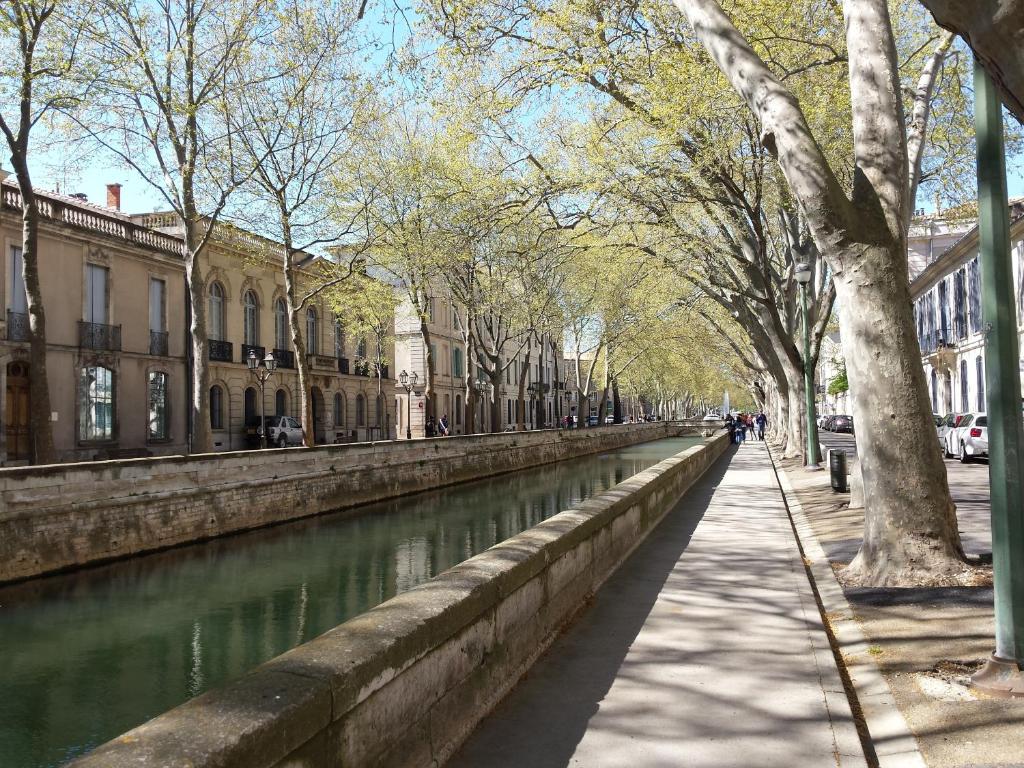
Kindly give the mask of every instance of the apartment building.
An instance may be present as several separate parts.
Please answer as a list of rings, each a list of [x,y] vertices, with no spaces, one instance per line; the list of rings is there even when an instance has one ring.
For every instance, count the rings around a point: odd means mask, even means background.
[[[80,196],[38,192],[40,211],[39,268],[47,331],[47,364],[53,433],[58,460],[71,461],[132,455],[157,455],[183,453],[187,444],[185,387],[186,377],[184,335],[171,329],[182,329],[185,310],[184,271],[180,241],[137,224],[120,211],[120,185],[109,185],[107,206],[93,205]],[[28,320],[22,270],[21,195],[13,177],[0,179],[0,231],[4,260],[2,291],[4,302],[0,348],[0,414],[0,464],[13,465],[29,461],[33,438],[29,425],[29,389]]]
[[[413,438],[426,435],[426,422],[431,417],[436,421],[446,414],[451,435],[466,434],[468,430],[465,421],[465,377],[468,370],[478,393],[475,420],[477,432],[490,432],[490,404],[492,396],[490,381],[483,376],[476,361],[467,360],[462,336],[457,327],[456,312],[451,302],[439,296],[430,299],[428,309],[428,329],[434,369],[432,404],[427,403],[421,387],[426,379],[426,352],[416,311],[408,300],[401,302],[396,310],[395,331],[395,369],[417,377],[420,388],[409,393],[396,379],[394,394],[400,438],[408,432]],[[557,363],[553,360],[548,336],[543,336],[541,344],[531,338],[525,345],[520,337],[504,343],[503,363],[508,362],[496,394],[499,413],[499,429],[503,430],[517,423],[519,375],[528,364],[524,419],[525,427],[532,429],[554,426],[565,411],[565,376],[560,355]]]

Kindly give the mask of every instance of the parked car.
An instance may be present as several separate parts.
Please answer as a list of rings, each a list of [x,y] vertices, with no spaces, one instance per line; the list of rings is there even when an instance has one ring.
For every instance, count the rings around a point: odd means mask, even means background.
[[[303,444],[303,431],[300,422],[292,417],[282,416],[267,416],[265,420],[268,447],[277,447],[281,448]],[[247,430],[247,436],[258,445],[261,431],[258,426]]]
[[[589,416],[587,422],[588,426],[598,426],[598,416],[593,415]]]
[[[955,425],[961,414],[949,413],[939,418],[936,429],[940,449],[945,455],[945,439],[947,434]]]
[[[984,414],[976,412],[968,412],[970,413],[957,414],[952,427],[949,428],[944,438],[943,454],[947,458],[952,458],[960,455],[960,450],[961,442],[965,434],[974,424],[976,418]]]
[[[987,414],[980,413],[975,415],[972,425],[964,429],[960,436],[958,450],[958,457],[961,463],[967,463],[975,458],[988,456]]]
[[[830,429],[835,432],[843,432],[854,433],[854,426],[853,417],[846,415],[837,415],[831,420]]]
[[[835,417],[831,415],[827,415],[829,416],[825,416],[820,426],[823,430],[827,431],[831,431],[833,422]]]

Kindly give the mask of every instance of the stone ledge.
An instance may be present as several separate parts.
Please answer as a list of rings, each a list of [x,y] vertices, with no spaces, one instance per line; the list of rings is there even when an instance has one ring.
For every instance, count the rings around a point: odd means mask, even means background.
[[[196,768],[246,768],[404,766],[443,762],[527,669],[598,586],[621,564],[686,490],[728,447],[727,436],[721,435],[662,462],[575,509],[563,512],[259,667],[231,685],[211,691],[110,742],[71,764],[74,768],[188,766]],[[627,518],[628,541],[607,542],[600,552],[596,541]],[[616,556],[607,557],[607,545],[616,544]]]

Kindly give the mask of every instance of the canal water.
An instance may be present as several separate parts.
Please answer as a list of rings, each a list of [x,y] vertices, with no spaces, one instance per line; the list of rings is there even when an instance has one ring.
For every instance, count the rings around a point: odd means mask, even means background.
[[[57,766],[208,689],[224,682],[486,549],[698,442],[701,438],[671,438],[367,506],[358,511],[324,515],[279,526],[0,589],[0,767],[5,768],[46,768]]]

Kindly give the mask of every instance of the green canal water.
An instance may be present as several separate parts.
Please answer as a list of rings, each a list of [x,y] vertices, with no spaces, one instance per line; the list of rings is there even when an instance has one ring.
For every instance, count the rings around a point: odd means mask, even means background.
[[[490,547],[698,442],[700,438],[672,438],[363,507],[357,511],[328,515],[0,589],[0,767],[5,768],[47,768],[57,766],[208,689],[224,682]]]

